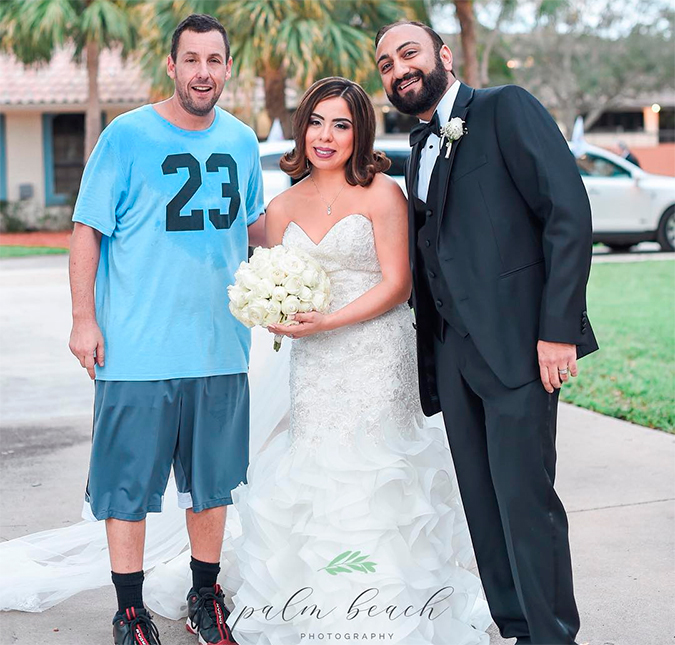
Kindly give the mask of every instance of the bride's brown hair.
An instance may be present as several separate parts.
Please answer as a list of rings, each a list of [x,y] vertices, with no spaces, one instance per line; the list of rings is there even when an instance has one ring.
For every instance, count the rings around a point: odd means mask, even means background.
[[[306,156],[305,137],[311,116],[317,104],[327,99],[335,97],[343,98],[348,104],[353,121],[354,135],[354,150],[345,167],[345,179],[351,185],[369,186],[376,173],[388,170],[392,162],[381,152],[373,150],[376,126],[374,109],[368,96],[358,84],[341,77],[328,77],[315,82],[304,95],[293,117],[293,134],[296,148],[282,156],[279,168],[295,179],[300,179],[309,173],[310,165]]]

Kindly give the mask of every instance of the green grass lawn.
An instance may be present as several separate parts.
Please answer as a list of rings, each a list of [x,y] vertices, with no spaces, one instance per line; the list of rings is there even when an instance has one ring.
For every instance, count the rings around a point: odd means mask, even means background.
[[[63,254],[68,253],[68,249],[63,248],[41,247],[9,246],[0,245],[0,258],[23,257],[36,255],[59,254]]]
[[[588,313],[601,350],[579,361],[580,376],[572,383],[563,387],[563,400],[595,411],[643,425],[675,433],[675,261],[648,261],[644,262],[593,264],[588,293]]]

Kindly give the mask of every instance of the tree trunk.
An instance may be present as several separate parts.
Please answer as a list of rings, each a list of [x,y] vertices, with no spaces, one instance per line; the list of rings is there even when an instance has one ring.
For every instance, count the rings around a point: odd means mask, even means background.
[[[102,121],[98,83],[99,55],[99,48],[97,44],[93,42],[89,42],[86,46],[86,63],[88,79],[88,90],[85,123],[85,143],[84,156],[86,162],[95,146],[101,132]]]
[[[495,43],[499,34],[498,27],[494,27],[496,28],[491,32],[486,41],[485,47],[482,54],[480,64],[480,75],[481,87],[487,86],[489,83],[489,66],[491,53]]]
[[[454,0],[455,7],[461,30],[461,37],[463,57],[463,76],[464,82],[470,86],[477,88],[481,87],[477,54],[475,23],[475,18],[473,10],[473,0]]]
[[[571,139],[575,121],[578,115],[576,107],[573,105],[566,104],[568,105],[563,105],[559,111],[559,115],[558,124],[563,134],[569,142]]]
[[[495,26],[486,39],[480,62],[480,77],[481,87],[485,87],[489,85],[489,67],[491,54],[494,47],[500,34],[501,25],[506,16],[511,11],[510,4],[506,0],[502,0],[502,5]]]
[[[282,66],[278,67],[268,64],[263,71],[263,75],[265,94],[265,105],[271,124],[276,118],[280,121],[285,138],[289,139],[292,138],[292,128],[291,117],[287,109],[285,96],[286,80],[286,74]]]

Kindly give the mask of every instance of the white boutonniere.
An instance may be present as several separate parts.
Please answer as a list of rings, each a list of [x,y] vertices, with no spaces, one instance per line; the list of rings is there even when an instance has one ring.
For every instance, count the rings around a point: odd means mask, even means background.
[[[443,142],[445,141],[447,145],[445,159],[449,158],[453,142],[459,140],[464,134],[468,133],[465,123],[460,117],[454,117],[448,121],[445,125],[440,128],[441,136],[440,146],[442,149]]]

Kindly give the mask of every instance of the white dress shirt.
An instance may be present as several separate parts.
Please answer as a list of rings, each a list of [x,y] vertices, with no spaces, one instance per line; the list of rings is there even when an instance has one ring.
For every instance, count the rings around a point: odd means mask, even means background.
[[[432,133],[429,136],[421,152],[418,175],[417,194],[418,198],[426,203],[428,192],[431,176],[440,151],[439,149],[440,137]],[[449,121],[457,94],[460,87],[460,82],[456,79],[441,99],[436,109],[441,127]]]

